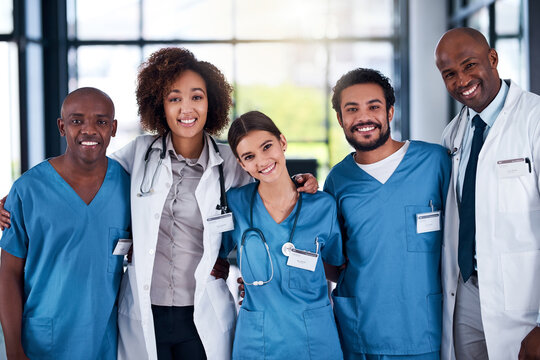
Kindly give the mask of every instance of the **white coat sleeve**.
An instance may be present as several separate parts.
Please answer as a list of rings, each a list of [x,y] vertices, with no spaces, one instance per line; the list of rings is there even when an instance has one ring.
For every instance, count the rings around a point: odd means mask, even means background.
[[[138,139],[135,139],[129,143],[122,148],[110,155],[111,158],[119,162],[124,169],[131,175],[133,167],[135,154],[136,154],[136,148]]]

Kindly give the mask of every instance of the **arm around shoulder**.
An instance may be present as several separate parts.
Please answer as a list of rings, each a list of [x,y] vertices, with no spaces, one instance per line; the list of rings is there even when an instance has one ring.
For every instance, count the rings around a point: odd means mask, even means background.
[[[144,140],[147,136],[139,136],[117,151],[110,155],[110,157],[120,163],[121,166],[130,174],[132,173],[135,160],[136,153],[139,146],[143,146]]]

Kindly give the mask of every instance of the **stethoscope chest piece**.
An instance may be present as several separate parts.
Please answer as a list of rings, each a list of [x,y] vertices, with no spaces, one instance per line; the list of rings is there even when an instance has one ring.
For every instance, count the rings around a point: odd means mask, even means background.
[[[284,243],[281,249],[282,253],[287,257],[290,255],[290,251],[294,249],[295,249],[295,247],[293,243],[289,241],[285,243]]]

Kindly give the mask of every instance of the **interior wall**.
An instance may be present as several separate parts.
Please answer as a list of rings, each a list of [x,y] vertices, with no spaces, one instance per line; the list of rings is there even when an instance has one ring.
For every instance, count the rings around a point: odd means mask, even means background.
[[[410,0],[409,5],[409,30],[410,60],[410,138],[429,142],[440,143],[441,135],[448,121],[448,95],[441,77],[435,65],[434,56],[434,49],[439,39],[446,30],[447,16],[446,1],[418,0]]]

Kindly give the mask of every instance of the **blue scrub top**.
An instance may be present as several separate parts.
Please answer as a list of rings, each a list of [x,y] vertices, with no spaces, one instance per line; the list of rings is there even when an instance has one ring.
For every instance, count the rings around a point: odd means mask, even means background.
[[[354,353],[396,355],[420,354],[438,351],[440,347],[442,323],[442,294],[440,273],[442,230],[417,234],[416,214],[431,212],[430,201],[436,211],[443,211],[450,177],[451,161],[446,149],[438,145],[412,141],[403,159],[387,182],[383,184],[358,167],[351,154],[335,166],[327,178],[324,189],[336,197],[340,222],[342,227],[348,262],[333,293],[335,310],[345,353]]]
[[[274,268],[273,280],[263,286],[245,286],[246,294],[237,321],[233,350],[233,359],[285,359],[293,356],[295,360],[308,359],[343,359],[334,317],[328,296],[328,289],[322,262],[338,266],[344,263],[341,238],[335,201],[330,195],[318,191],[315,195],[302,193],[302,205],[293,239],[294,248],[316,253],[315,239],[318,238],[320,255],[314,272],[285,265],[288,259],[282,252],[282,245],[288,241],[298,206],[299,201],[288,217],[278,225],[268,213],[258,193],[256,194],[253,211],[253,226],[261,230],[266,238]],[[233,212],[235,229],[223,236],[223,244],[220,256],[225,257],[235,246],[239,248],[242,234],[249,226],[250,200],[258,183],[252,183],[237,189],[227,191],[228,202]],[[261,239],[257,236],[249,235],[246,240],[242,258],[242,274],[246,282],[257,280],[267,280],[271,274],[270,260]]]
[[[129,196],[129,176],[116,161],[109,158],[107,172],[101,188],[88,206],[46,160],[22,175],[13,185],[5,205],[6,210],[11,212],[12,226],[4,232],[0,242],[0,247],[14,256],[25,259],[22,341],[27,356],[32,359],[116,359],[117,347],[117,314],[116,299],[123,270],[123,256],[113,255],[113,250],[119,238],[129,238],[130,219]]]

